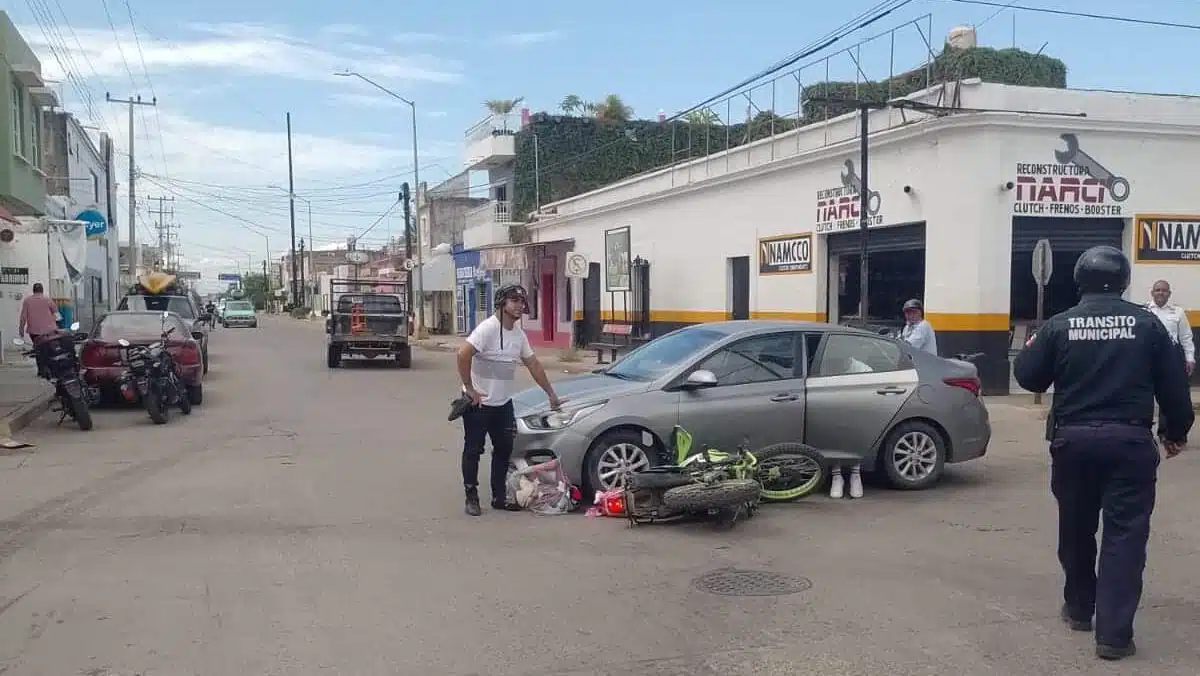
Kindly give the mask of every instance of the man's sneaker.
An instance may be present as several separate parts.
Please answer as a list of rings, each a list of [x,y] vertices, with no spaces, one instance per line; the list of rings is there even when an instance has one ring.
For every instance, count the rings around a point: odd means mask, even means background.
[[[494,510],[509,511],[521,511],[522,508],[518,505],[514,503],[509,503],[504,500],[492,500],[491,505]]]
[[[833,475],[831,484],[830,497],[834,499],[843,499],[845,482],[844,477],[839,470]]]
[[[1061,610],[1061,618],[1069,627],[1073,631],[1085,632],[1086,631],[1092,631],[1093,627],[1091,619],[1078,620],[1073,618],[1068,608],[1065,604]]]
[[[858,499],[864,497],[864,490],[860,471],[856,467],[852,472],[849,478],[849,496],[854,499]]]
[[[468,487],[466,490],[465,511],[467,515],[474,516],[479,516],[483,513],[479,501],[478,490],[474,487]]]
[[[1097,644],[1096,649],[1096,655],[1101,659],[1111,661],[1119,660],[1136,655],[1136,647],[1132,639],[1129,643],[1122,647],[1118,647],[1104,644]]]

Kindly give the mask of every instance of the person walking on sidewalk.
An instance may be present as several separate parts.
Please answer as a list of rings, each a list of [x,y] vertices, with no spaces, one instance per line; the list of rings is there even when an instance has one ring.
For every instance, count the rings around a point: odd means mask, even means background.
[[[1166,426],[1160,433],[1166,457],[1174,457],[1184,449],[1194,418],[1184,364],[1162,322],[1144,307],[1121,299],[1130,281],[1131,264],[1120,250],[1107,245],[1089,248],[1076,262],[1073,275],[1082,297],[1076,306],[1051,318],[1026,343],[1015,359],[1014,375],[1022,388],[1040,394],[1054,386],[1053,402],[1046,420],[1051,462],[1051,490],[1057,502],[1059,515],[1058,555],[1065,579],[1061,617],[1073,631],[1091,631],[1094,623],[1097,657],[1113,661],[1135,654],[1134,619],[1141,597],[1160,456],[1152,431],[1155,399],[1163,410]],[[1102,516],[1103,528],[1098,559],[1096,537]]]
[[[53,300],[43,294],[43,287],[41,283],[35,283],[32,287],[32,294],[23,299],[20,312],[18,326],[18,336],[26,335],[27,330],[31,343],[36,344],[41,336],[55,332],[58,327],[59,314],[57,306]],[[39,376],[43,373],[44,365],[38,350],[36,360]]]
[[[1164,280],[1157,280],[1151,287],[1151,302],[1146,306],[1163,324],[1171,338],[1176,349],[1182,356],[1186,374],[1190,378],[1195,369],[1195,345],[1191,327],[1185,310],[1178,305],[1169,302],[1172,294],[1170,284]],[[1160,434],[1166,429],[1160,409],[1158,428]]]
[[[517,391],[516,370],[519,363],[523,364],[548,397],[551,410],[558,410],[563,402],[557,396],[540,361],[534,353],[522,328],[517,323],[527,308],[527,293],[522,286],[509,284],[497,290],[494,297],[495,313],[476,327],[457,351],[457,365],[463,391],[473,404],[462,414],[464,430],[464,448],[462,456],[462,471],[465,494],[465,511],[470,517],[482,514],[478,492],[478,472],[486,438],[491,440],[492,450],[490,482],[493,509],[513,511],[518,508],[506,502],[506,477],[516,431],[516,423],[512,398]]]

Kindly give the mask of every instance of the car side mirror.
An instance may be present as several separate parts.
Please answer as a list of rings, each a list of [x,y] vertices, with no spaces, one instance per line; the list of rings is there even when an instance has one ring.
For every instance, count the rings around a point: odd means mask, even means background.
[[[88,333],[84,332],[76,332],[74,335],[74,340],[77,342],[86,342],[90,337]]]
[[[205,334],[201,331],[193,331],[191,334],[192,338],[198,341],[202,340]]]
[[[693,372],[687,376],[683,384],[686,389],[698,389],[717,385],[717,379],[714,373],[708,370],[701,369]]]

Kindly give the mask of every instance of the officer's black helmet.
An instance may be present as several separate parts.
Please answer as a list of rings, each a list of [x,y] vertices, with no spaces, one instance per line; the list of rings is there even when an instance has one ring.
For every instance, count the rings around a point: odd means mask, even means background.
[[[1123,293],[1129,285],[1131,274],[1131,264],[1121,250],[1111,246],[1095,246],[1085,251],[1078,259],[1074,268],[1074,279],[1081,293]]]

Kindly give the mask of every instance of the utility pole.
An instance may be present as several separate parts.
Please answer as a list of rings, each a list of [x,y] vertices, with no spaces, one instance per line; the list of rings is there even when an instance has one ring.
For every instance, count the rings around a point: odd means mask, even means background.
[[[135,282],[137,275],[137,268],[140,262],[140,253],[137,248],[136,241],[136,202],[135,179],[136,174],[135,153],[134,106],[157,106],[156,98],[152,98],[149,102],[143,101],[140,95],[123,100],[113,98],[110,93],[106,92],[106,102],[128,105],[128,120],[129,204],[129,235],[128,239],[130,280]]]
[[[300,265],[300,282],[301,294],[300,307],[309,307],[306,305],[306,301],[308,294],[307,287],[305,281],[305,273],[304,266]],[[303,260],[305,247],[305,242],[302,237],[299,242],[299,257]]]
[[[299,295],[297,285],[298,277],[297,266],[298,262],[296,248],[294,175],[293,168],[292,136],[291,132],[290,111],[286,115],[288,163],[288,181],[290,232],[291,276],[291,286],[292,300],[293,304],[299,303]]]
[[[399,197],[402,204],[405,233],[405,256],[406,262],[412,258],[412,228],[410,223],[411,211],[409,200],[410,194],[410,187],[407,181],[402,183]],[[413,286],[413,269],[406,269],[406,282],[410,313],[415,311],[415,292]]]
[[[173,202],[174,197],[148,197],[147,201],[157,201],[157,209],[148,206],[148,213],[156,218],[154,226],[157,234],[158,257],[158,266],[160,270],[166,270],[170,268],[170,259],[167,253],[169,242],[169,224],[163,218],[170,213],[163,206],[168,202]]]

